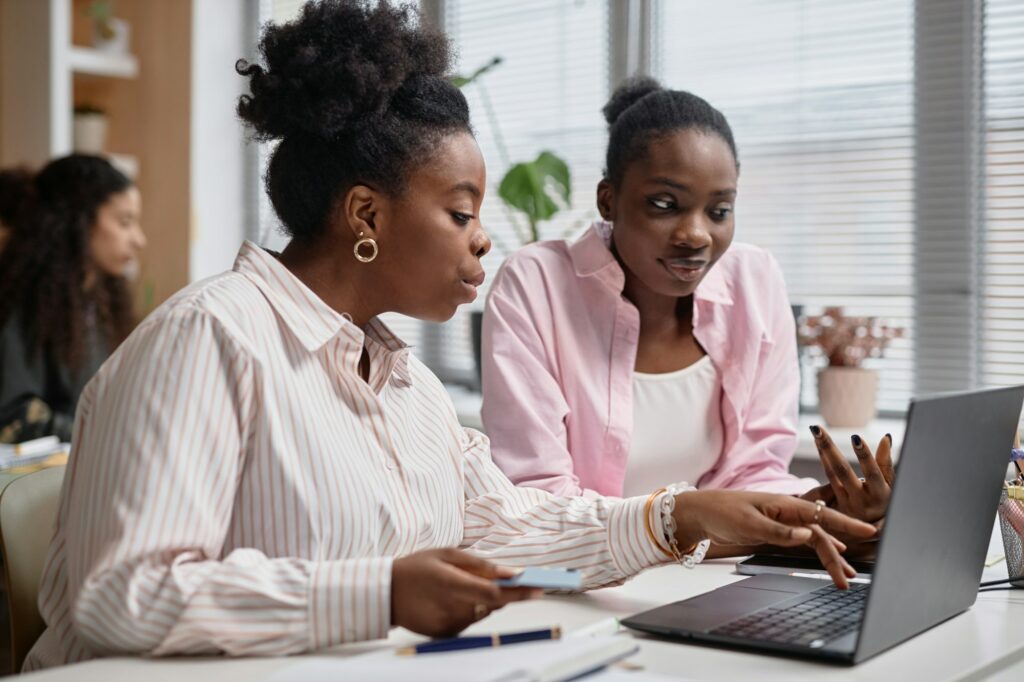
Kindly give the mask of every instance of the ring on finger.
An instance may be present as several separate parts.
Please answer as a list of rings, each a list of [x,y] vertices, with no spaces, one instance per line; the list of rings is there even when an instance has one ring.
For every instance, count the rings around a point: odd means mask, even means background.
[[[819,499],[815,501],[815,510],[812,523],[815,524],[819,524],[820,522],[822,511],[826,507],[826,503],[823,500]]]
[[[481,619],[485,617],[489,614],[489,610],[487,606],[482,603],[476,603],[474,606],[474,615],[477,620]]]

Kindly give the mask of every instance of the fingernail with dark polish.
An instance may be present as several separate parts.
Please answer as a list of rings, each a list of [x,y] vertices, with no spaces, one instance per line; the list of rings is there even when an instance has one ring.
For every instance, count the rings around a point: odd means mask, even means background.
[[[886,436],[887,440],[888,439],[890,446],[892,445],[893,441],[891,434],[887,433]]]
[[[819,426],[815,425],[811,425],[810,428],[811,431],[814,436],[817,437],[821,435],[821,430]]]
[[[854,446],[857,447],[861,447],[862,443],[862,441],[859,435],[854,434],[852,437],[852,441]]]

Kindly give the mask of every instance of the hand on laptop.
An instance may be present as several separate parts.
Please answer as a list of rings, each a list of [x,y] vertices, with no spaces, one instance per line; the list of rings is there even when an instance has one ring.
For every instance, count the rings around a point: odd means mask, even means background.
[[[786,495],[726,490],[706,490],[681,493],[677,500],[674,515],[677,527],[677,540],[680,547],[690,547],[702,538],[709,538],[714,545],[748,546],[766,544],[787,547],[810,545],[838,587],[845,589],[856,572],[841,555],[847,546],[835,537],[837,533],[852,538],[865,539],[875,536],[875,527],[827,507],[820,509],[812,502]]]
[[[891,436],[884,436],[873,454],[867,443],[857,435],[853,436],[852,444],[864,477],[860,478],[823,427],[813,426],[812,431],[822,464],[829,482],[805,493],[802,498],[812,501],[820,499],[830,506],[850,516],[873,523],[882,519],[885,515],[895,473],[891,456]]]

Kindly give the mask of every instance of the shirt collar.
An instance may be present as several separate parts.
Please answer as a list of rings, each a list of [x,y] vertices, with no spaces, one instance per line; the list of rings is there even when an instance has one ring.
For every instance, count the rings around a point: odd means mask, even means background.
[[[358,358],[365,343],[374,363],[382,362],[387,376],[393,372],[399,380],[409,384],[411,380],[408,364],[409,347],[377,318],[370,320],[364,331],[328,305],[289,270],[272,254],[250,241],[244,241],[232,269],[253,281],[291,332],[309,352],[317,352],[335,337],[343,336],[350,346],[359,349],[353,360],[357,371]]]
[[[620,288],[624,286],[624,274],[610,248],[613,223],[601,220],[592,223],[591,227],[575,242],[569,246],[570,257],[577,275],[583,277],[604,274],[609,275],[612,282]],[[721,267],[713,267],[698,286],[695,295],[695,300],[728,305],[733,303],[728,281],[724,275]]]

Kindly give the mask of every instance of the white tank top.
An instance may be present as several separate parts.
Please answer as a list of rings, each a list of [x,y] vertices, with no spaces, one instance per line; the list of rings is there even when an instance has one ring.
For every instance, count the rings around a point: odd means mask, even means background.
[[[669,484],[684,481],[693,486],[717,461],[723,448],[723,428],[721,420],[721,405],[722,389],[719,374],[708,355],[692,365],[677,371],[661,374],[633,373],[633,399],[634,421],[631,445],[625,478],[623,496],[646,495]]]

